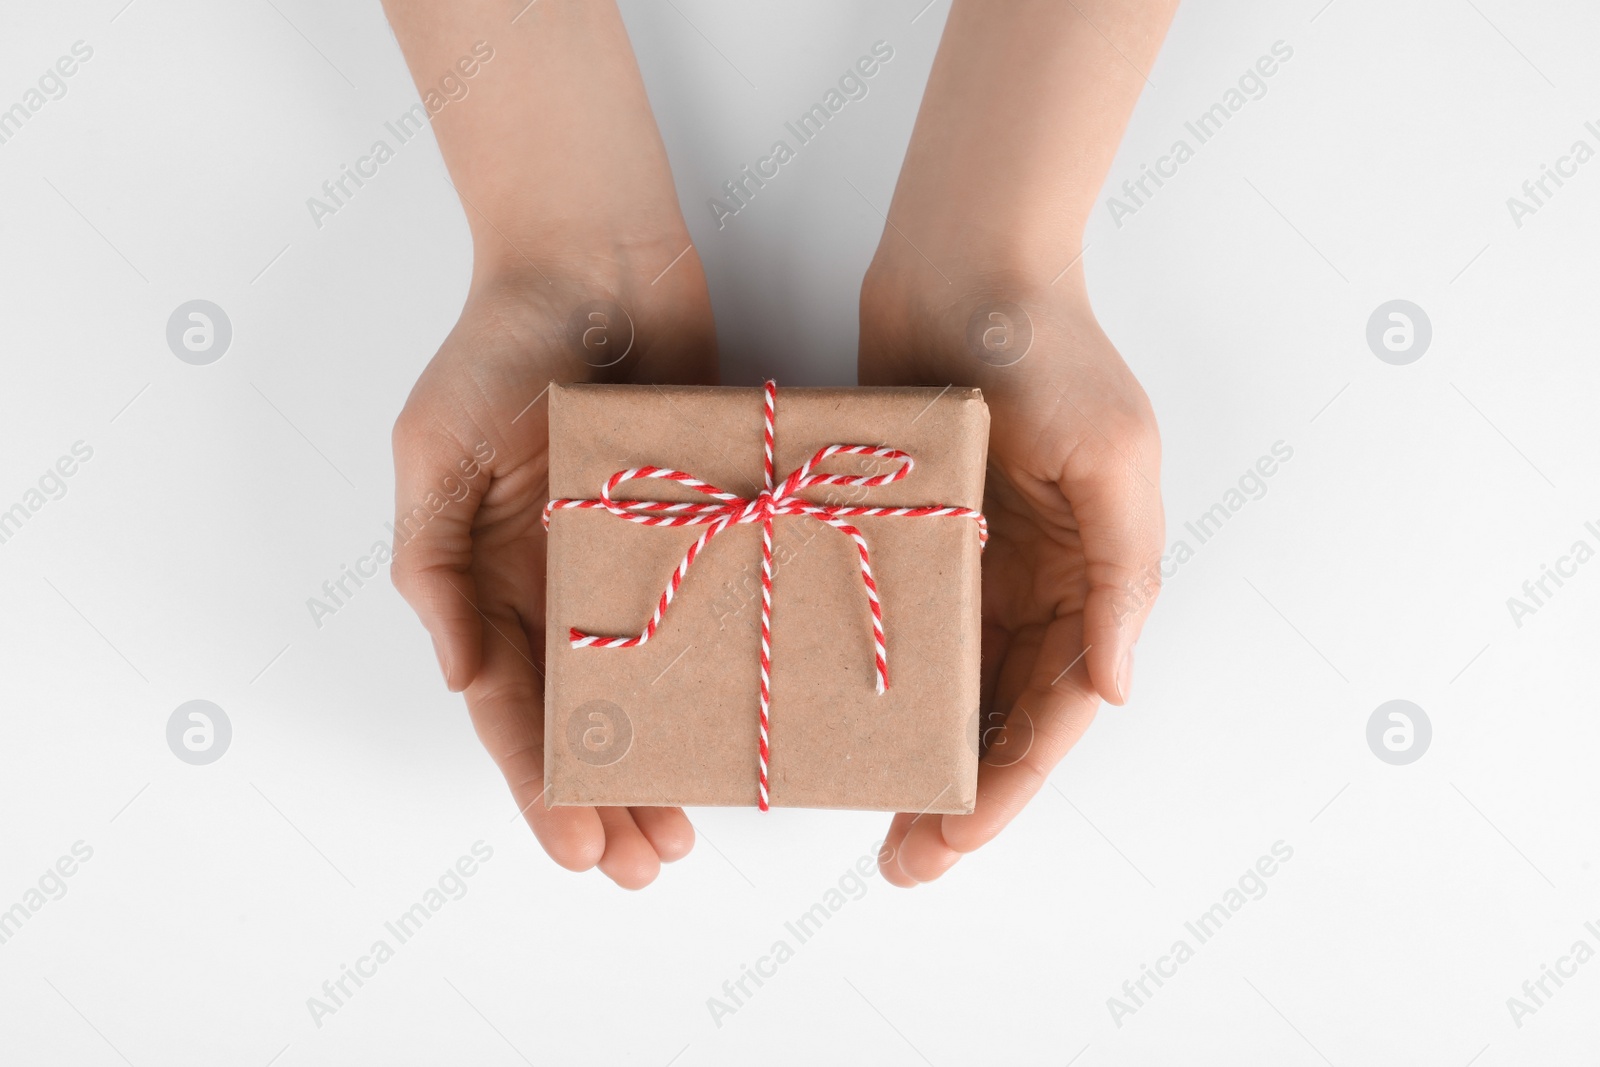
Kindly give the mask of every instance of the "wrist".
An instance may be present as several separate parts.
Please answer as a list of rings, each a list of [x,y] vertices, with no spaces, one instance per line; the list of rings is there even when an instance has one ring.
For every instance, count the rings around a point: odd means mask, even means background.
[[[635,292],[660,277],[662,287],[670,280],[662,273],[692,242],[679,216],[648,226],[636,221],[574,227],[563,219],[529,220],[514,226],[515,236],[507,230],[489,228],[487,233],[474,232],[472,279],[473,289],[508,289],[592,292],[620,299],[623,292]],[[686,265],[697,272],[699,264],[692,252],[676,264],[673,271]]]
[[[567,381],[698,380],[715,376],[715,332],[704,274],[686,232],[663,232],[650,236],[597,232],[577,238],[567,235],[519,245],[521,250],[505,247],[477,251],[463,321],[488,330],[548,379]]]
[[[1047,244],[1001,238],[989,241],[974,240],[957,252],[938,260],[922,246],[914,248],[891,227],[887,230],[862,280],[862,317],[926,320],[948,309],[975,303],[1004,301],[1027,307],[1045,304],[1071,312],[1091,315],[1081,246],[1077,237]]]
[[[1060,192],[1031,195],[1009,182],[951,188],[945,183],[920,188],[902,178],[870,270],[881,275],[920,275],[940,284],[992,281],[1006,286],[1067,284],[1075,274],[1081,283],[1082,238],[1086,220],[1062,206]]]

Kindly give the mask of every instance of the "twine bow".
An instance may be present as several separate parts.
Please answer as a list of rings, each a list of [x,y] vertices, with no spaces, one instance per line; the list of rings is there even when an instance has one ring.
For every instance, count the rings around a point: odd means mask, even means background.
[[[759,772],[759,809],[768,810],[769,709],[770,705],[770,624],[773,576],[773,519],[779,516],[811,516],[848,535],[857,546],[861,575],[870,610],[873,633],[877,692],[882,695],[889,685],[881,603],[871,567],[868,543],[858,528],[845,520],[858,517],[952,517],[976,519],[981,547],[987,542],[987,522],[980,511],[953,506],[869,507],[816,504],[796,495],[812,487],[837,485],[870,488],[890,484],[907,476],[915,466],[913,457],[897,449],[860,445],[827,445],[779,484],[775,482],[773,453],[776,382],[769,380],[764,386],[764,488],[755,498],[742,498],[680,471],[647,465],[616,472],[602,484],[599,499],[552,499],[544,510],[546,528],[554,509],[601,509],[633,523],[648,526],[706,526],[672,574],[644,631],[633,637],[591,635],[573,628],[568,633],[573,648],[626,648],[644,645],[656,633],[687,571],[711,540],[730,526],[760,523],[762,532]],[[666,478],[713,498],[716,504],[614,499],[615,490],[627,481]],[[835,455],[860,455],[896,461],[898,465],[886,474],[864,476],[815,473],[814,468]]]

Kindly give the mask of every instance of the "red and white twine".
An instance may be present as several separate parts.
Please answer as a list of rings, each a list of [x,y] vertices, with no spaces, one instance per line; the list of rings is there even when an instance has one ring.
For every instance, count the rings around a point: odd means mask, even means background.
[[[860,530],[845,520],[860,517],[957,517],[977,520],[981,548],[987,541],[987,523],[981,511],[953,506],[877,507],[818,505],[796,495],[815,486],[837,485],[870,488],[893,483],[907,476],[914,467],[913,456],[895,449],[862,445],[828,445],[777,485],[774,476],[774,422],[776,383],[768,380],[764,388],[764,490],[754,499],[740,498],[681,471],[649,466],[619,471],[602,483],[599,499],[552,499],[543,512],[547,528],[554,509],[602,509],[633,523],[648,526],[707,526],[705,532],[691,545],[662,592],[653,615],[641,633],[632,637],[606,637],[569,630],[573,648],[626,648],[644,645],[656,633],[690,566],[712,539],[731,525],[760,523],[762,534],[759,772],[759,809],[769,808],[768,781],[773,551],[772,526],[776,516],[811,516],[846,534],[855,542],[872,621],[877,693],[886,692],[888,679],[882,608],[871,567],[868,545]],[[621,484],[638,479],[672,480],[714,499],[718,503],[681,503],[614,499],[613,494]],[[815,466],[836,455],[859,455],[898,461],[898,466],[887,474],[864,476],[812,473]]]

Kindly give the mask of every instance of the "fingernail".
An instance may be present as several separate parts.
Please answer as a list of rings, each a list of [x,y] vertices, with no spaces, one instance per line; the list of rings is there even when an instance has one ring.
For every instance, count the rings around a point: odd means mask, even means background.
[[[449,664],[446,657],[437,640],[430,635],[438,664],[444,679],[448,687],[451,681]]]
[[[1134,646],[1130,645],[1125,652],[1117,673],[1117,688],[1122,701],[1126,702],[1130,695],[1134,653]]]

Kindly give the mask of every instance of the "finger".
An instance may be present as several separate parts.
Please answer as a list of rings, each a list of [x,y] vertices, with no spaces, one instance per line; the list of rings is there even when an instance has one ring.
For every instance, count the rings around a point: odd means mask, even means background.
[[[902,874],[917,884],[933,881],[941,876],[960,859],[961,854],[949,845],[942,833],[942,815],[924,814],[912,819],[898,852],[898,864]]]
[[[1132,680],[1133,650],[1161,585],[1160,563],[1164,540],[1164,516],[1159,487],[1159,436],[1141,392],[1137,414],[1094,415],[1089,440],[1070,457],[1058,484],[1071,506],[1081,534],[1089,588],[1084,614],[1089,675],[1097,691],[1107,702],[1120,705],[1128,699]]]
[[[471,525],[490,474],[486,465],[494,458],[494,449],[487,442],[467,446],[419,412],[424,409],[413,400],[397,420],[392,437],[396,468],[396,507],[394,553],[390,578],[427,628],[448,687],[453,691],[464,690],[480,666],[482,625],[476,610],[477,593],[470,569],[472,558]]]
[[[893,818],[878,856],[880,873],[888,883],[903,888],[909,888],[915,886],[917,882],[901,870],[898,859],[899,852],[915,816],[911,813],[898,813]]]
[[[601,820],[594,807],[545,806],[543,704],[542,685],[528,653],[527,640],[518,619],[510,611],[499,611],[478,619],[482,630],[482,665],[464,693],[477,735],[506,778],[517,806],[547,853],[561,866],[574,871],[588,870],[600,862],[607,844]]]
[[[1092,721],[1100,701],[1081,657],[1080,625],[1074,616],[1056,620],[1047,627],[1027,685],[1008,715],[1002,739],[995,744],[980,765],[976,805],[973,814],[943,816],[940,822],[941,843],[961,853],[971,852],[992,840],[1043,787],[1053,769],[1082,736]]]
[[[695,835],[692,825],[680,807],[634,807],[629,809],[637,826],[654,850],[662,862],[674,862],[689,854],[694,845]]]
[[[657,853],[635,822],[628,808],[618,807],[601,807],[596,810],[605,834],[604,852],[599,862],[600,870],[621,888],[635,890],[644,888],[656,878],[660,869],[660,860]]]

